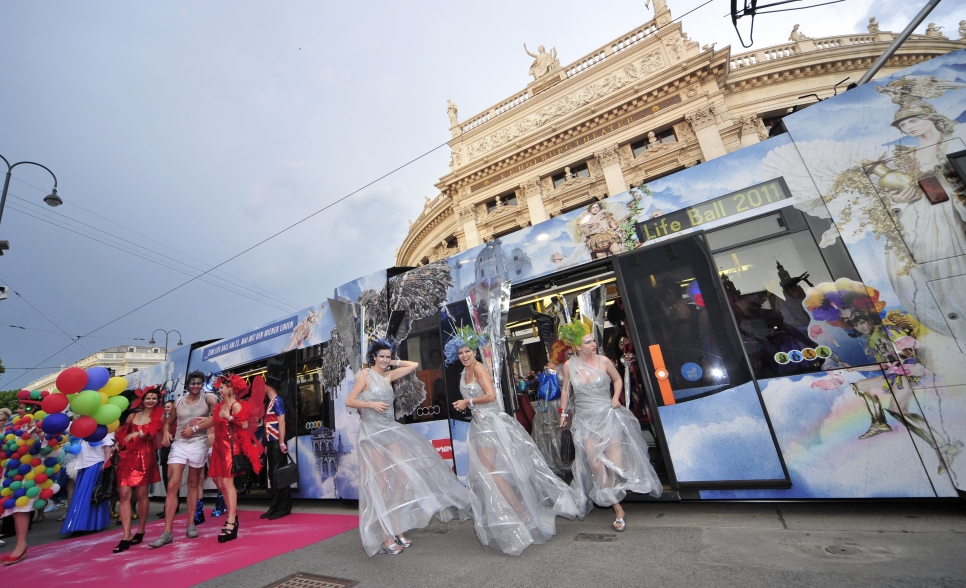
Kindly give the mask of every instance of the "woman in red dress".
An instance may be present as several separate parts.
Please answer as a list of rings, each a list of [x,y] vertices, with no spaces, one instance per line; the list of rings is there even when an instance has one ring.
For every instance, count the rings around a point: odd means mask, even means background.
[[[135,400],[132,404],[132,410],[142,406],[140,411],[129,415],[124,424],[116,433],[119,448],[119,458],[117,468],[117,481],[119,496],[119,515],[124,533],[123,538],[113,552],[120,553],[142,541],[149,510],[148,485],[161,481],[156,457],[157,437],[163,426],[163,410],[160,406],[161,398],[158,388],[152,387],[138,392]],[[137,499],[139,519],[138,531],[132,538],[131,531],[131,500],[132,488]]]
[[[261,471],[261,457],[262,446],[254,437],[254,423],[257,419],[248,403],[239,399],[249,393],[249,387],[245,380],[236,375],[224,375],[218,381],[222,402],[215,406],[211,418],[214,424],[214,442],[209,460],[209,475],[224,497],[227,507],[225,524],[218,537],[218,542],[226,542],[237,538],[238,528],[237,511],[237,495],[233,477],[239,475],[247,475],[247,472],[232,473],[233,456],[242,455],[248,457],[255,475]],[[258,400],[256,407],[260,408],[261,400]]]

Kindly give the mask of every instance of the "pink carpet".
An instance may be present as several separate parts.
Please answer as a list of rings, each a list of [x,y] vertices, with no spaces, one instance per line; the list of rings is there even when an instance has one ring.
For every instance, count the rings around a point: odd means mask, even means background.
[[[185,538],[186,516],[175,519],[173,543],[156,550],[147,546],[163,532],[163,520],[148,524],[144,542],[120,554],[113,554],[112,550],[122,538],[122,531],[112,523],[111,530],[29,548],[27,559],[5,570],[3,576],[11,578],[22,571],[32,584],[63,587],[119,586],[137,587],[162,586],[166,588],[188,587],[334,536],[358,527],[358,517],[349,515],[295,514],[273,521],[258,519],[260,512],[239,511],[239,534],[236,540],[219,545],[216,538],[225,518],[208,518],[207,522],[198,526],[200,536],[194,540]]]

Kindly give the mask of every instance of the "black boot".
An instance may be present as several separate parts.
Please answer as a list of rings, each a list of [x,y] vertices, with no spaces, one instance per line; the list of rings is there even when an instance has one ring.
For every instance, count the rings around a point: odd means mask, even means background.
[[[290,514],[292,505],[291,500],[291,491],[288,487],[284,489],[276,490],[276,492],[278,507],[275,513],[267,517],[270,520],[281,518]]]

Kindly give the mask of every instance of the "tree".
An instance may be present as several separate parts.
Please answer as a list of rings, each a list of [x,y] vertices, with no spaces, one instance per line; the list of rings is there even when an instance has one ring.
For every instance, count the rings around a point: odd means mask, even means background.
[[[18,390],[11,390],[9,391],[0,391],[0,408],[6,407],[14,411],[17,409],[19,402],[17,398]],[[2,359],[0,359],[0,374],[5,373],[5,369],[3,366]]]

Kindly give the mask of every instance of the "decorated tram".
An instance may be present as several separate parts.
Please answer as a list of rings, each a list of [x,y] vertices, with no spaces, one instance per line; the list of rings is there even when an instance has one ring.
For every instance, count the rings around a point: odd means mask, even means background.
[[[618,364],[625,383],[623,400],[637,417],[666,490],[661,500],[937,498],[964,496],[966,480],[966,242],[966,52],[958,50],[813,105],[783,119],[787,132],[424,266],[376,271],[319,296],[316,305],[230,338],[198,343],[172,352],[165,363],[129,376],[129,385],[162,384],[171,396],[181,395],[187,372],[280,375],[283,386],[300,474],[297,498],[354,499],[358,497],[357,416],[344,402],[362,365],[367,338],[373,334],[394,338],[398,358],[420,362],[420,369],[397,384],[396,418],[428,437],[461,478],[467,474],[466,438],[470,417],[451,408],[458,397],[459,367],[444,365],[442,350],[457,327],[473,323],[493,336],[491,363],[503,394],[503,407],[527,425],[544,406],[518,390],[519,377],[544,368],[561,324],[578,319],[594,332],[600,351]]]

